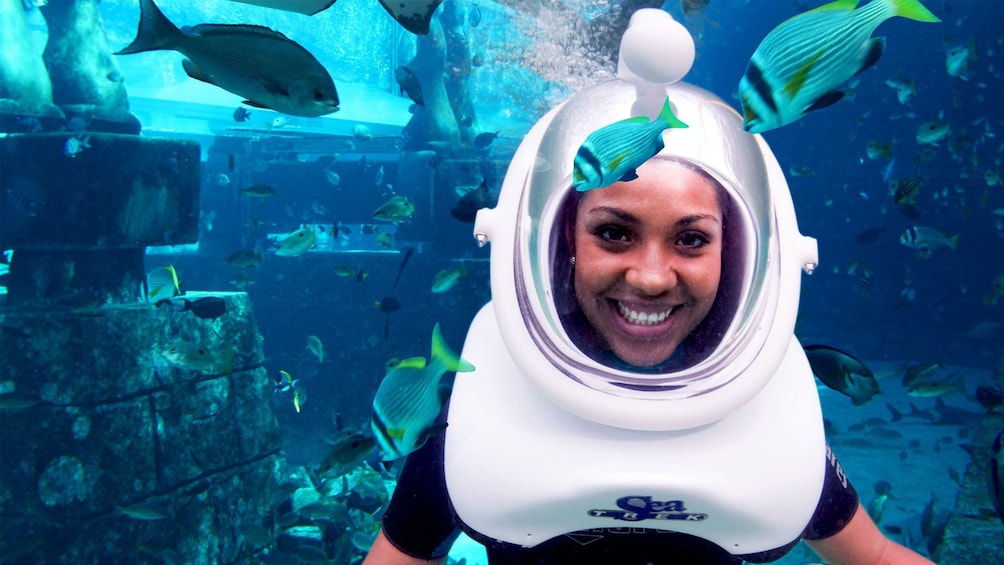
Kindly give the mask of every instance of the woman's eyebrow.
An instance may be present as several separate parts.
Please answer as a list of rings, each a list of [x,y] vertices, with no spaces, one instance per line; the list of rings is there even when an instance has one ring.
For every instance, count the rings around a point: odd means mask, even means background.
[[[721,219],[717,216],[709,214],[696,214],[692,215],[686,216],[676,222],[676,226],[686,226],[703,221],[711,221],[718,224],[721,224]]]
[[[591,215],[598,213],[602,213],[609,214],[616,217],[623,222],[636,223],[640,221],[636,216],[622,209],[613,207],[603,206],[597,206],[599,207],[592,208],[586,211],[586,214]]]

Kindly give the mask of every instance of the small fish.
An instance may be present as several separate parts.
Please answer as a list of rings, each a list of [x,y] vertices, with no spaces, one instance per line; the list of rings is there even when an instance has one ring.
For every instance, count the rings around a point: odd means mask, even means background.
[[[234,111],[232,115],[234,122],[245,122],[249,120],[251,115],[251,111],[242,106],[238,106]]]
[[[149,502],[141,502],[125,507],[115,505],[116,513],[123,516],[134,519],[144,521],[153,521],[165,519],[167,516],[163,511],[160,506]]]
[[[205,347],[195,343],[186,341],[177,341],[163,350],[162,355],[173,365],[186,369],[207,372],[215,370],[221,366],[226,369],[222,372],[230,372],[224,360]]]
[[[885,510],[886,503],[889,497],[889,494],[879,494],[868,503],[867,511],[873,522],[877,525],[879,525]]]
[[[319,363],[323,363],[325,357],[323,344],[320,339],[315,335],[310,335],[307,339],[307,343],[306,348],[314,354],[317,358]]]
[[[406,1],[396,0],[380,0],[381,5],[398,23],[408,31],[417,35],[425,35],[429,33],[431,20],[442,0],[410,0]]]
[[[619,181],[629,181],[637,178],[636,168],[655,155],[664,148],[663,133],[666,129],[690,127],[673,114],[668,96],[659,115],[651,121],[644,115],[625,119],[603,127],[591,133],[579,148],[573,162],[573,177],[572,188],[581,192],[602,188]]]
[[[924,22],[941,21],[917,0],[874,0],[858,9],[858,0],[837,0],[788,19],[769,33],[754,52],[739,86],[739,92],[744,118],[744,128],[751,133],[760,133],[795,122],[809,112],[830,106],[845,96],[838,87],[853,76],[870,68],[881,58],[885,43],[884,38],[874,38],[870,36],[882,22],[896,16]]]
[[[500,131],[496,132],[484,132],[477,135],[473,141],[474,146],[479,149],[485,149],[489,147],[501,133]]]
[[[292,401],[295,409],[297,413],[300,413],[303,405],[306,399],[306,395],[305,391],[301,388],[293,388],[293,394]]]
[[[341,179],[340,175],[334,170],[330,169],[325,169],[324,173],[326,181],[332,186],[337,187],[340,185]]]
[[[946,377],[927,379],[913,382],[906,392],[909,396],[921,398],[929,398],[946,396],[955,393],[966,394],[967,390],[963,373],[956,371]]]
[[[302,255],[314,246],[317,234],[316,230],[312,227],[302,227],[278,241],[278,247],[275,253],[279,256],[295,257]]]
[[[375,236],[374,243],[379,247],[383,249],[389,249],[393,247],[394,241],[393,232],[381,230],[375,232]]]
[[[91,138],[88,134],[88,136],[74,136],[67,139],[65,143],[63,152],[66,157],[71,158],[76,158],[83,150],[91,147],[89,143]]]
[[[921,144],[936,144],[946,138],[951,132],[950,123],[939,120],[922,123],[918,128],[916,134],[916,141]]]
[[[460,222],[471,223],[475,221],[478,210],[485,208],[493,208],[497,203],[498,195],[493,194],[489,188],[486,179],[476,188],[464,194],[451,209],[451,215]]]
[[[915,177],[912,177],[904,181],[895,181],[895,187],[893,191],[893,198],[896,205],[900,206],[910,204],[914,204],[919,191],[923,184],[921,180]]]
[[[371,130],[367,125],[363,124],[355,124],[353,132],[353,137],[358,141],[369,141],[373,139],[373,134]]]
[[[441,270],[435,276],[432,282],[431,289],[432,293],[445,293],[454,287],[461,277],[468,274],[462,262],[459,266]]]
[[[229,281],[240,291],[245,291],[253,284],[255,284],[246,271],[242,269],[236,272],[233,280]]]
[[[284,114],[311,117],[329,114],[338,110],[339,100],[333,80],[322,64],[307,50],[281,33],[266,27],[240,24],[202,24],[181,30],[168,20],[152,0],[140,0],[141,14],[136,37],[133,42],[115,54],[121,55],[158,50],[174,50],[187,57],[182,62],[184,70],[189,77],[218,87],[245,98],[244,104],[259,108],[269,108]]]
[[[25,117],[20,117],[15,120],[15,131],[26,133],[35,133],[44,129],[44,128],[41,122],[37,117],[31,116],[23,116]]]
[[[910,99],[917,94],[915,81],[911,79],[898,78],[896,79],[887,79],[885,82],[886,85],[896,90],[898,102],[902,105],[910,105]]]
[[[263,200],[278,193],[272,185],[264,183],[259,183],[238,189],[238,195],[248,194]]]
[[[181,294],[180,283],[175,268],[171,265],[152,269],[147,275],[146,280],[146,293],[147,301],[153,303],[172,298]]]
[[[988,479],[988,491],[994,508],[1002,523],[1004,523],[1004,430],[996,435],[991,445],[990,452],[990,463],[987,475]]]
[[[268,127],[269,130],[284,128],[285,126],[289,124],[290,120],[288,116],[281,115],[275,117],[269,122]]]
[[[984,174],[984,181],[987,186],[996,186],[1001,184],[1000,172],[999,169],[987,169]]]
[[[217,186],[222,188],[230,185],[232,181],[228,175],[224,173],[218,173],[215,178],[214,181]]]
[[[5,392],[0,395],[0,410],[6,411],[13,410],[20,410],[32,407],[42,403],[41,399],[37,397],[25,395],[17,392]]]
[[[682,0],[682,8],[685,15],[694,15],[699,13],[706,8],[710,1],[711,0]]]
[[[919,382],[932,379],[938,370],[945,367],[939,363],[924,363],[922,364],[915,364],[905,367],[901,382],[902,386],[908,388]]]
[[[388,314],[400,310],[401,304],[399,300],[392,296],[387,296],[380,300],[374,302],[374,306],[379,309],[383,313]]]
[[[878,227],[880,228],[869,228],[858,233],[856,237],[856,243],[860,245],[867,245],[876,242],[885,231],[885,228]]]
[[[858,406],[866,403],[877,394],[881,393],[877,380],[871,370],[861,361],[849,354],[835,348],[823,345],[810,345],[803,347],[813,372],[820,380],[830,388],[850,397],[853,405]]]
[[[985,408],[988,412],[993,410],[998,406],[1004,404],[1004,390],[997,387],[982,385],[978,385],[975,390],[975,397],[978,403]]]
[[[394,75],[401,93],[407,95],[413,102],[419,106],[424,106],[424,99],[421,85],[418,78],[412,70],[404,65],[396,69]]]
[[[467,22],[470,27],[475,28],[481,23],[482,19],[482,14],[480,6],[476,0],[474,0],[470,9],[468,13]]]
[[[901,235],[899,240],[901,244],[910,248],[927,252],[948,248],[954,251],[957,249],[960,234],[949,237],[942,232],[935,229],[921,226],[914,226],[909,228]]]
[[[867,155],[870,160],[888,159],[892,159],[892,144],[891,142],[884,144],[875,140],[870,140],[866,146],[866,151]]]
[[[789,172],[792,177],[805,177],[814,175],[815,173],[814,169],[810,167],[804,166],[792,166],[789,168]]]
[[[263,263],[263,256],[261,252],[246,249],[233,252],[225,260],[225,262],[239,268],[250,268]]]
[[[378,208],[373,214],[373,218],[383,221],[390,222],[396,224],[413,217],[415,212],[415,206],[410,197],[398,195],[393,197]]]
[[[998,274],[994,280],[991,288],[989,292],[982,296],[984,303],[988,306],[994,306],[1004,293],[1004,274]]]
[[[288,372],[284,370],[280,370],[280,376],[277,380],[273,381],[273,388],[275,393],[280,393],[291,392],[296,386],[298,380],[292,378]]]
[[[334,476],[341,476],[359,467],[374,451],[376,447],[376,441],[370,430],[363,431],[359,430],[345,430],[331,440],[325,439],[331,446],[317,470],[319,474]]]
[[[165,305],[171,306],[180,311],[189,311],[198,318],[211,320],[219,318],[226,313],[227,307],[225,300],[218,297],[204,297],[194,300],[189,300],[186,298],[180,298],[180,301],[165,299],[157,301],[156,306],[159,307]]]
[[[895,157],[892,157],[883,169],[881,177],[886,182],[890,182],[893,177],[891,176],[894,174],[896,161]]]
[[[440,382],[446,372],[473,372],[474,367],[462,359],[449,348],[442,336],[438,322],[433,329],[430,361],[420,357],[405,359],[388,372],[380,383],[373,402],[373,414],[371,425],[384,461],[395,460],[405,456],[422,446],[429,436],[442,431],[446,424],[436,424],[435,421],[449,395],[451,387]]]
[[[975,45],[975,37],[971,37],[967,45],[963,46],[954,46],[946,49],[946,72],[951,76],[963,79],[968,81],[968,67],[969,61],[977,59],[977,51]]]

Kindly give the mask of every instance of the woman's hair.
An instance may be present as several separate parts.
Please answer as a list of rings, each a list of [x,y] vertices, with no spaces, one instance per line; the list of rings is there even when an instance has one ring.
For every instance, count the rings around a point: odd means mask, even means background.
[[[745,233],[734,211],[735,204],[728,190],[715,178],[704,169],[688,161],[658,156],[654,158],[674,162],[702,176],[714,188],[722,217],[723,239],[722,246],[721,277],[714,304],[703,321],[666,361],[653,367],[645,368],[628,366],[598,341],[596,332],[581,312],[574,286],[574,232],[578,209],[583,193],[568,189],[553,227],[551,257],[554,297],[557,313],[566,332],[577,347],[592,359],[616,368],[630,368],[638,372],[665,373],[691,366],[706,358],[718,345],[737,311],[743,286],[742,275],[745,271]]]

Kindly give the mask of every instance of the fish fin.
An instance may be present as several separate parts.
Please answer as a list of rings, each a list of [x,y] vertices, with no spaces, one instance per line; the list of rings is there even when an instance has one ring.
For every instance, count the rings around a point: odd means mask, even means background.
[[[949,238],[947,242],[949,247],[954,251],[957,250],[958,243],[960,235],[961,234],[957,234]]]
[[[636,169],[631,169],[621,176],[620,181],[625,182],[637,179],[638,175]]]
[[[884,51],[886,41],[884,37],[874,37],[865,42],[866,48],[866,52],[861,67],[855,72],[855,76],[874,66],[880,59]]]
[[[473,365],[459,357],[448,345],[445,341],[442,335],[439,323],[437,321],[433,330],[431,358],[441,360],[448,371],[459,372],[469,372],[475,369]]]
[[[795,97],[805,84],[815,64],[825,51],[825,47],[822,47],[797,69],[795,73],[791,76],[782,89],[782,92],[786,94],[791,100]]]
[[[398,440],[403,438],[406,430],[403,428],[387,428],[386,433],[387,437]]]
[[[129,45],[114,54],[119,55],[129,54],[156,50],[171,49],[171,46],[182,33],[161,11],[152,0],[140,0],[140,7],[141,11],[136,38]]]
[[[670,103],[669,97],[667,96],[662,109],[660,113],[659,118],[663,120],[668,124],[668,128],[689,128],[689,125],[680,120],[673,112]]]
[[[243,100],[242,103],[256,108],[266,109],[270,109],[269,107],[263,104],[250,100]]]
[[[288,0],[235,0],[242,3],[260,6],[268,8],[298,13],[306,15],[314,15],[332,6],[338,0],[301,0],[296,2],[292,2]]]
[[[389,14],[403,27],[408,31],[417,35],[428,35],[431,19],[442,0],[413,0],[409,2],[404,2],[389,0],[380,0],[380,3]]]
[[[901,420],[904,416],[892,405],[886,402],[886,405],[891,414],[891,421],[894,422]]]
[[[931,12],[918,0],[889,0],[895,9],[895,15],[916,21],[927,22],[940,22],[941,20]]]
[[[182,65],[185,72],[190,78],[204,82],[215,86],[217,84],[207,75],[193,62],[187,59],[183,59]]]
[[[861,0],[834,0],[834,1],[806,12],[804,13],[817,12],[821,12],[835,10],[851,11],[855,9]]]
[[[843,98],[845,94],[843,91],[830,91],[820,97],[804,110],[807,112],[823,109],[834,104]]]
[[[422,369],[426,367],[427,363],[426,359],[423,357],[413,357],[402,360],[395,365],[394,368],[405,368]]]

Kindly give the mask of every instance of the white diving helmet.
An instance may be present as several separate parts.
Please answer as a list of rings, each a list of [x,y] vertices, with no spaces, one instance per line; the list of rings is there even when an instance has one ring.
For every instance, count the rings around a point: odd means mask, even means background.
[[[622,40],[618,78],[586,88],[548,113],[531,129],[516,152],[505,177],[497,207],[478,213],[474,232],[480,243],[491,241],[491,283],[494,308],[504,343],[523,374],[552,402],[583,418],[618,428],[658,431],[681,430],[716,422],[757,395],[774,375],[791,343],[797,311],[802,268],[811,273],[817,262],[816,240],[799,234],[789,189],[780,166],[762,137],[744,132],[742,117],[721,99],[703,89],[677,82],[691,69],[695,47],[689,33],[662,10],[640,10],[634,14]],[[615,122],[638,115],[657,116],[668,94],[673,113],[690,127],[663,131],[664,149],[653,158],[678,161],[702,171],[723,186],[731,199],[724,232],[721,284],[711,313],[683,344],[689,354],[653,369],[610,363],[586,346],[573,311],[577,308],[571,282],[571,262],[564,227],[576,153],[590,133]]]

